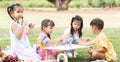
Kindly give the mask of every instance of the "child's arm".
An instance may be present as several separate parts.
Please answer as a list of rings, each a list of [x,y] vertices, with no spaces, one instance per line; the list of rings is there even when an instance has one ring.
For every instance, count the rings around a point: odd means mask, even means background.
[[[90,46],[94,44],[95,43],[89,42],[80,42],[79,40],[78,44],[81,45]]]
[[[88,38],[87,38],[82,41],[84,42],[79,41],[78,44],[81,45],[89,46],[94,45],[94,41],[96,40],[89,41],[91,40]]]
[[[62,41],[68,40],[70,38],[70,34],[64,34],[66,35],[62,36]]]
[[[34,24],[31,24],[31,26],[29,26],[26,32],[27,36],[30,32],[31,30],[32,29],[34,28]]]
[[[101,49],[94,50],[98,52],[105,53],[107,50],[107,48],[104,47]]]
[[[69,39],[71,34],[70,33],[70,29],[66,29],[63,33],[61,37],[63,42],[64,41],[65,41]]]
[[[18,28],[16,23],[12,23],[12,28],[11,28],[13,33],[15,33],[16,37],[20,40],[22,36],[24,29],[27,23],[25,21],[22,26],[19,28]]]
[[[52,45],[56,43],[56,44],[60,44],[58,43],[62,42],[62,38],[55,38],[57,39],[52,39],[47,42]]]

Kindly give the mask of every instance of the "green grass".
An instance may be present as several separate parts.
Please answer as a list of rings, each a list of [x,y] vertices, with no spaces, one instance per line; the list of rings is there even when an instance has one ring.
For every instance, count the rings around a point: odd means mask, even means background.
[[[36,41],[38,36],[40,32],[40,25],[39,27],[41,20],[42,20],[46,18],[54,20],[54,21],[56,25],[52,34],[51,37],[54,38],[60,37],[63,32],[70,24],[71,17],[74,17],[72,16],[76,15],[76,13],[73,12],[74,13],[68,12],[55,12],[51,11],[51,12],[48,11],[47,13],[43,11],[44,12],[38,11],[38,12],[36,11],[31,13],[30,11],[25,11],[24,14],[24,20],[28,22],[31,22],[35,24],[35,29],[30,33],[29,37],[31,45],[36,44]],[[81,13],[79,14],[77,13],[79,15],[81,15],[83,17],[84,21],[84,26],[82,40],[87,37],[91,37],[89,38],[94,39],[95,37],[96,36],[92,34],[90,29],[89,28],[90,19],[91,20],[94,18],[99,17],[103,19],[105,23],[105,27],[104,30],[103,30],[109,39],[111,43],[112,43],[117,54],[118,61],[116,62],[120,62],[120,49],[119,51],[120,47],[120,23],[119,19],[120,21],[119,13],[114,14],[107,16],[103,14],[85,14]],[[10,19],[6,11],[2,12],[0,10],[0,47],[1,45],[3,49],[7,47],[5,46],[10,46],[10,42],[9,29]],[[89,57],[88,52],[87,54],[87,49],[80,49],[76,51],[80,54],[74,59],[77,62],[85,62],[85,59]],[[69,62],[73,62],[72,59],[69,59]]]
[[[120,43],[120,33],[119,35],[120,29],[114,28],[110,28],[108,29],[104,29],[104,31],[113,45],[117,54],[118,58],[119,58],[120,58],[120,53],[119,55],[120,51],[119,48],[120,50],[120,45],[119,47]],[[2,29],[2,31],[0,31],[0,45],[4,48],[9,45],[10,45],[9,36],[9,34],[8,29]],[[88,52],[87,54],[87,49],[80,49],[76,51],[80,54],[74,59],[76,62],[85,62],[85,59],[89,57]],[[30,33],[29,38],[32,45],[36,43],[37,38],[39,34],[40,33],[38,29],[35,29]],[[56,28],[54,32],[51,36],[53,38],[59,37],[62,33],[64,28]],[[87,37],[94,38],[95,36],[90,32],[88,28],[87,28],[83,30],[84,34],[83,32],[83,38]],[[69,62],[72,62],[73,59],[69,59]],[[120,60],[120,59],[118,59],[118,61],[116,62],[119,62]]]

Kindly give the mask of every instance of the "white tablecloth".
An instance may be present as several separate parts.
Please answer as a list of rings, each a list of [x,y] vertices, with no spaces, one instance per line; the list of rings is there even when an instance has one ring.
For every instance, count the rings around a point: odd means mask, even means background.
[[[54,46],[46,47],[43,49],[53,50],[51,49],[58,50],[71,50],[83,48],[87,48],[91,46],[86,46],[74,44],[66,44],[68,45],[64,45]]]

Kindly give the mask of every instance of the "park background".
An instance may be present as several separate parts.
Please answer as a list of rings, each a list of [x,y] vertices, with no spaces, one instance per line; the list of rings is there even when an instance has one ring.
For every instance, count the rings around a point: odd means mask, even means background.
[[[10,5],[14,3],[20,3],[24,8],[24,21],[28,21],[26,22],[35,24],[35,27],[31,32],[29,36],[29,39],[32,46],[37,43],[36,42],[37,38],[40,32],[40,24],[42,20],[47,18],[52,20],[56,23],[55,24],[54,30],[51,36],[52,38],[56,38],[61,36],[64,30],[70,26],[70,24],[71,18],[75,16],[76,15],[81,15],[79,16],[83,17],[84,24],[83,29],[83,35],[81,39],[81,42],[84,38],[88,37],[92,39],[96,38],[94,34],[92,34],[89,24],[92,19],[98,17],[104,20],[105,25],[103,30],[109,39],[111,43],[112,43],[117,54],[118,61],[116,62],[120,62],[120,27],[120,0],[71,0],[68,5],[68,8],[66,9],[59,10],[54,3],[52,3],[46,0],[0,0],[0,46],[1,46],[3,50],[7,48],[7,46],[10,46],[9,26],[11,20],[7,13],[7,9],[6,8]],[[75,58],[76,62],[85,62],[86,58],[90,57],[89,56],[87,52],[87,49],[80,49],[76,51],[78,52],[78,56]],[[72,59],[69,59],[69,62],[72,62]]]

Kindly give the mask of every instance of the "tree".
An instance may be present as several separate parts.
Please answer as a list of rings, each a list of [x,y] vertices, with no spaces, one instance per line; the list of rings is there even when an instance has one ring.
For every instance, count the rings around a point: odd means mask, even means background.
[[[71,0],[47,0],[50,2],[54,4],[57,8],[57,10],[68,10],[68,4],[69,4]]]
[[[113,0],[102,0],[104,1],[106,6],[109,7],[109,8],[114,6],[115,1]]]

